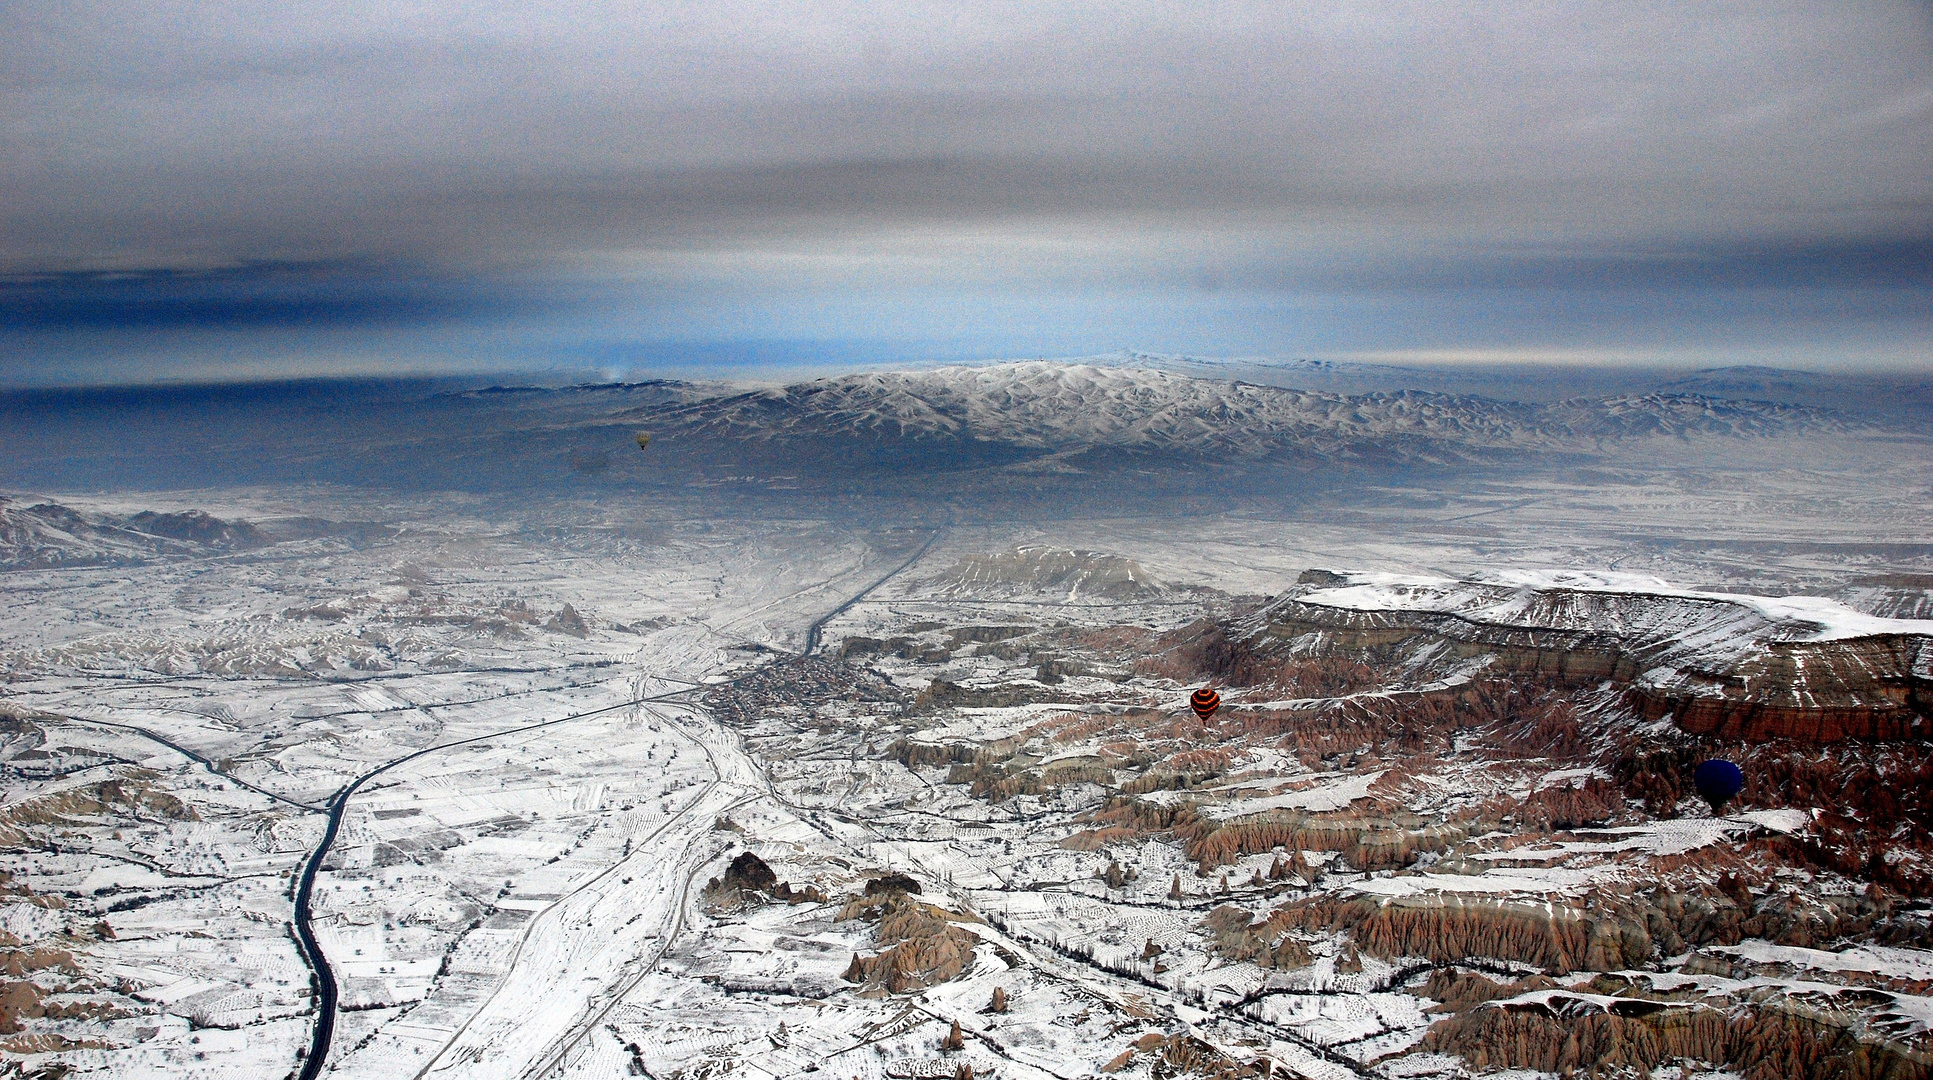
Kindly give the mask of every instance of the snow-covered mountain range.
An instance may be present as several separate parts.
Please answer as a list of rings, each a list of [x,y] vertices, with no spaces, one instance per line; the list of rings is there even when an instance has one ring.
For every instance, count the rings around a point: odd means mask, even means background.
[[[1186,488],[1204,467],[1273,468],[1280,480],[1322,469],[1560,465],[1628,455],[1641,466],[1731,456],[1762,461],[1815,461],[1835,446],[1861,461],[1925,459],[1925,426],[1816,400],[1757,400],[1726,390],[1728,375],[1716,373],[1713,391],[1671,390],[1643,378],[1550,374],[1461,380],[1437,372],[1322,362],[1270,364],[1127,354],[1065,361],[1024,361],[850,374],[772,387],[688,382],[462,388],[376,383],[180,400],[145,390],[98,408],[79,398],[0,394],[0,422],[13,437],[0,461],[0,491],[194,490],[217,482],[259,485],[318,483],[439,490],[529,491],[557,485],[741,484],[746,476],[807,486],[835,481],[870,491],[938,471],[957,481],[974,472],[1007,488],[1016,475],[1032,474],[1031,492],[1057,485],[1056,475],[1096,478],[1150,468]],[[654,436],[648,455],[632,444],[639,429]]]
[[[952,366],[923,371],[864,373],[629,410],[620,417],[677,438],[722,438],[758,442],[826,439],[989,444],[1052,453],[1104,450],[1251,460],[1276,457],[1418,461],[1445,461],[1541,451],[1589,451],[1634,440],[1850,433],[1862,425],[1837,415],[1797,406],[1670,393],[1570,400],[1544,405],[1417,391],[1347,395],[1194,377],[1168,371],[1045,361],[1024,361],[985,366]]]
[[[132,514],[89,513],[59,503],[41,502],[23,506],[0,495],[0,569],[11,569],[126,564],[156,557],[195,554],[251,548],[274,542],[250,523],[224,520],[196,510],[174,513],[143,511]]]

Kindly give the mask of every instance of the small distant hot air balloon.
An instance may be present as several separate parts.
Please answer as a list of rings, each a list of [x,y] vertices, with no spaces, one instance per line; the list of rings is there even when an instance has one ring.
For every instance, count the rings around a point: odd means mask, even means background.
[[[1699,764],[1694,771],[1693,782],[1698,794],[1710,804],[1714,815],[1722,814],[1725,804],[1740,792],[1744,785],[1744,778],[1738,766],[1730,761],[1721,759],[1710,759]]]
[[[1204,687],[1192,692],[1188,703],[1197,716],[1204,722],[1217,711],[1221,702],[1219,695],[1215,690],[1209,687]]]
[[[639,449],[643,450],[647,448],[651,440],[650,432],[640,431],[635,433],[634,439]]]

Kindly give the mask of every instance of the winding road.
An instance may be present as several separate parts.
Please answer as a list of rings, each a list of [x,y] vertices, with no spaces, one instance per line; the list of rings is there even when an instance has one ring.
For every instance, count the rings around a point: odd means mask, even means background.
[[[507,1075],[540,1076],[557,1067],[594,1027],[657,963],[681,927],[692,879],[701,867],[658,858],[647,844],[628,859],[613,865],[537,915],[519,946],[518,963],[538,921],[547,917],[582,931],[596,923],[617,870],[636,860],[649,860],[654,885],[674,896],[671,924],[661,935],[651,961],[625,963],[615,993],[594,994],[590,1023],[572,1022],[562,1041],[545,1038],[540,1030],[516,1022],[528,1018],[528,998],[508,1003],[510,1027],[499,1017],[486,1017],[498,995],[477,1012],[416,1076],[462,1065],[467,1076],[487,1059],[483,1048],[501,1039],[505,1031],[538,1044],[527,1048],[537,1062],[536,1068],[519,1068]],[[326,831],[296,880],[294,922],[298,942],[311,971],[317,1014],[308,1052],[297,1075],[300,1080],[316,1080],[325,1069],[333,1038],[339,1001],[339,985],[312,928],[312,896],[316,878],[337,836],[350,799],[369,781],[398,766],[455,747],[572,722],[628,708],[671,702],[707,687],[698,684],[678,691],[648,696],[560,718],[486,733],[418,750],[370,769],[340,789],[328,803]],[[726,768],[707,740],[679,727],[680,733],[699,744],[713,764],[714,778],[704,791],[650,835],[657,840],[668,830],[700,822],[699,835],[711,818],[691,811],[718,801],[721,787],[738,787],[745,792],[714,807],[718,814],[759,797],[768,789],[757,766],[735,745],[729,748],[733,767]],[[815,653],[825,626],[924,557],[946,532],[936,530],[912,555],[808,625],[801,651],[779,662],[796,663]],[[565,974],[558,957],[546,956],[536,965],[558,979]],[[503,1055],[498,1059],[507,1065],[517,1055]],[[727,682],[737,682],[753,674],[749,671]]]
[[[813,622],[808,628],[804,645],[792,662],[797,662],[810,656],[818,647],[824,627],[892,579],[911,567],[927,554],[946,532],[944,527],[937,530],[907,559]]]
[[[216,762],[199,753],[148,729],[139,726],[87,717],[65,715],[61,718],[79,725],[89,725],[127,731],[166,747],[196,762],[213,774],[241,787],[290,806],[314,813],[324,812],[325,808],[293,799],[236,777],[220,768]]]
[[[340,987],[312,928],[313,913],[311,901],[315,880],[337,836],[349,799],[367,782],[385,772],[426,755],[485,740],[550,727],[649,703],[671,701],[694,691],[690,688],[638,699],[556,719],[496,731],[430,747],[396,758],[363,774],[339,790],[327,806],[328,820],[323,838],[304,865],[296,885],[294,919],[297,938],[310,969],[317,1005],[317,1018],[308,1054],[298,1075],[300,1080],[315,1080],[323,1070],[333,1037]]]

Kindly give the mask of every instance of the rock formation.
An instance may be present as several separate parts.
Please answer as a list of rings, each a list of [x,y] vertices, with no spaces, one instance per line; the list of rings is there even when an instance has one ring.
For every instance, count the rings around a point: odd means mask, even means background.
[[[961,976],[972,963],[972,951],[981,939],[962,925],[965,917],[913,899],[900,889],[889,889],[851,900],[840,913],[840,919],[858,918],[877,921],[876,940],[882,951],[868,958],[855,954],[844,974],[845,981],[862,984],[875,993],[899,993],[931,986]]]

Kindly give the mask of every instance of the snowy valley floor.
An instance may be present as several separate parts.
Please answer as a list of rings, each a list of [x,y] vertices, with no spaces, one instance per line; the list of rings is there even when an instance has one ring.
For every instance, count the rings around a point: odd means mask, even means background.
[[[1923,619],[1932,560],[1913,516],[1882,490],[1775,472],[1624,483],[1543,478],[1444,494],[1390,490],[1365,509],[1003,524],[919,514],[877,524],[584,502],[517,509],[456,497],[371,502],[341,493],[193,492],[172,498],[230,519],[305,522],[270,546],[127,565],[9,572],[0,584],[0,712],[4,1067],[26,1075],[276,1077],[300,1071],[317,1021],[309,966],[293,929],[295,898],[338,793],[360,778],[309,889],[312,930],[339,990],[325,1077],[942,1076],[1459,1075],[1494,1066],[1558,1073],[1580,1024],[1615,1065],[1766,1076],[1803,1065],[1701,1029],[1713,1016],[1764,1041],[1838,1031],[1871,1060],[1925,1064],[1933,961],[1917,879],[1926,830],[1909,806],[1882,882],[1816,858],[1818,803],[1793,786],[1748,792],[1739,813],[1716,819],[1645,754],[1648,739],[1682,757],[1704,746],[1632,712],[1615,686],[1505,674],[1488,652],[1426,643],[1352,654],[1344,631],[1294,631],[1267,597],[1319,606],[1345,583],[1309,569],[1644,594],[1696,589],[1800,593],[1874,619]],[[1203,680],[1224,686],[1225,711],[1203,724],[1183,704]],[[1918,768],[1924,739],[1880,747],[1876,770]],[[747,851],[783,886],[727,876]],[[1663,1015],[1693,1034],[1643,1035]]]

